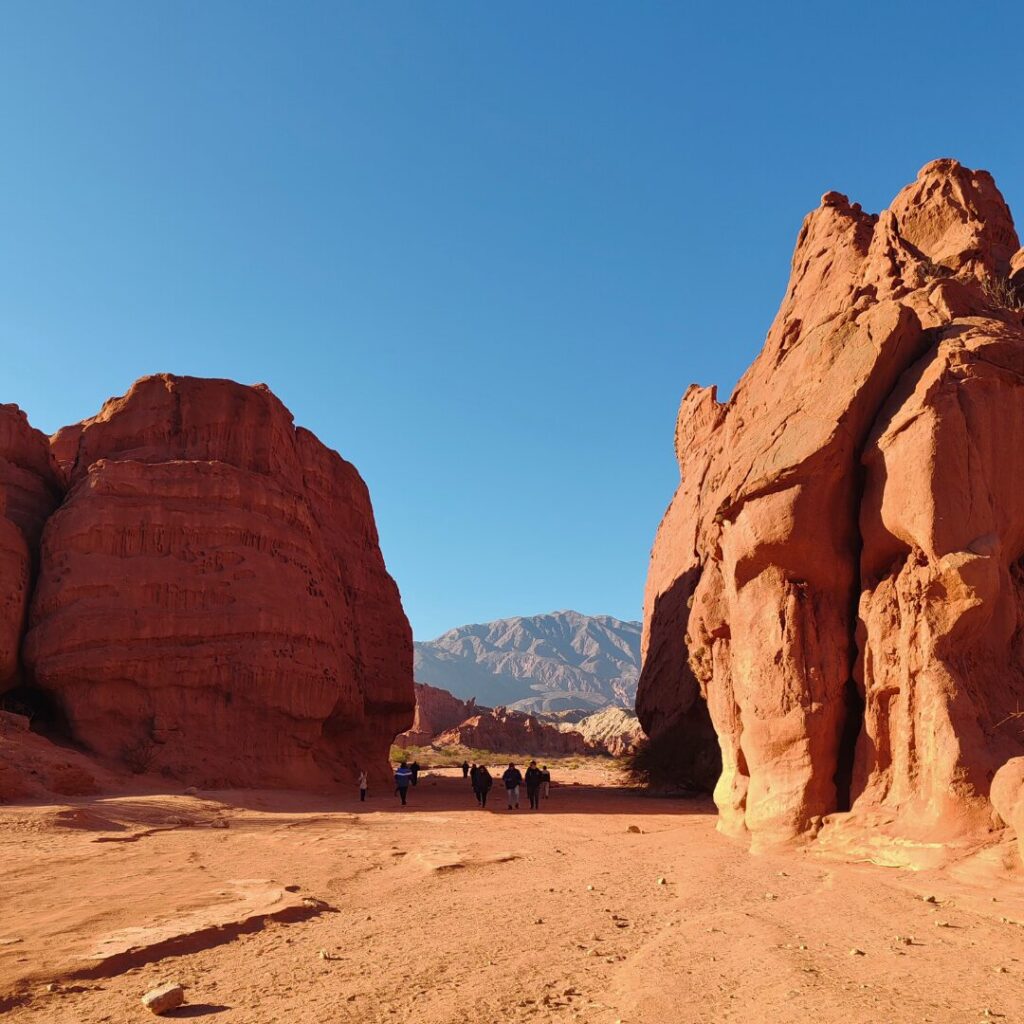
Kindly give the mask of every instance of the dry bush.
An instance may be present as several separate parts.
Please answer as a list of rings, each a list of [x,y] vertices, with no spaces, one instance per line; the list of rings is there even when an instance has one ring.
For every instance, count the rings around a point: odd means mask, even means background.
[[[987,278],[985,284],[985,291],[991,301],[999,307],[1016,311],[1024,311],[1024,288],[1015,284],[1007,277]]]

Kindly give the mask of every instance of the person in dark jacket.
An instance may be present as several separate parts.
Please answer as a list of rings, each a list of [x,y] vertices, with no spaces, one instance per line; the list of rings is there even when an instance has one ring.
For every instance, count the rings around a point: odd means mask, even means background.
[[[544,798],[548,798],[550,794],[550,786],[551,776],[550,772],[546,766],[542,766],[541,769],[542,794]]]
[[[418,782],[418,778],[420,767],[417,761],[414,761],[410,767],[411,775],[411,782],[413,786],[416,786]]]
[[[513,763],[510,763],[502,776],[503,781],[506,789],[508,802],[508,809],[518,809],[519,805],[519,789],[523,779],[522,774]]]
[[[464,780],[468,776],[471,768],[470,764],[466,761],[464,761],[461,767],[462,769],[462,773]]]
[[[531,809],[539,809],[540,792],[542,783],[542,772],[537,766],[536,761],[531,761],[525,773],[525,781],[527,793]]]
[[[482,766],[477,766],[474,762],[469,771],[469,775],[474,795],[478,802],[478,804],[481,800],[480,789],[480,772]]]
[[[488,794],[493,784],[493,780],[486,766],[481,765],[477,769],[477,776],[478,798],[481,807],[485,809]]]
[[[396,795],[400,796],[402,805],[406,805],[408,789],[412,778],[412,772],[406,761],[403,760],[395,773]]]

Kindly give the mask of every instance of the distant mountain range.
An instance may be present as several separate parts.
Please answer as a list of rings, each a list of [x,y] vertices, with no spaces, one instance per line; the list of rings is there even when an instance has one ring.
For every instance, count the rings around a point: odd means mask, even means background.
[[[613,704],[633,708],[639,672],[640,623],[603,616],[587,616],[571,610],[526,617],[517,617],[455,628],[432,641],[415,643],[415,678],[419,682],[441,687],[462,699],[476,698],[479,703],[491,706],[502,705],[529,712],[547,712],[568,710],[592,711]]]

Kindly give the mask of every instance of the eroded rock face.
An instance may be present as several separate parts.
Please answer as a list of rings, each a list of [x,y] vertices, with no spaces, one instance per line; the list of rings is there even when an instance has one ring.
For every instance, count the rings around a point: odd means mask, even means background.
[[[415,686],[415,709],[413,723],[409,730],[396,737],[396,743],[401,746],[415,746],[429,744],[434,737],[453,728],[479,712],[491,710],[478,707],[474,699],[463,701],[444,689],[417,682]]]
[[[20,664],[19,653],[34,573],[38,542],[46,519],[57,505],[63,492],[63,486],[46,437],[30,426],[24,413],[15,405],[0,405],[0,693],[20,682]]]
[[[37,687],[57,697],[73,737],[98,754],[201,784],[312,786],[351,776],[360,766],[383,775],[389,742],[410,721],[413,707],[411,633],[395,586],[382,561],[367,489],[354,468],[294,423],[286,408],[264,387],[162,375],[142,379],[123,397],[109,401],[97,417],[57,434],[53,447],[68,479],[68,496],[46,524],[23,657]]]
[[[708,707],[721,747],[723,770],[715,793],[722,829],[765,843],[814,834],[827,814],[847,809],[902,836],[951,838],[983,827],[993,772],[1024,745],[1022,730],[1007,727],[1006,716],[1024,701],[1024,669],[1019,648],[1024,486],[1020,485],[1024,415],[1024,319],[1014,282],[1020,259],[1012,218],[991,177],[945,159],[928,165],[881,216],[870,216],[834,192],[805,221],[796,246],[790,284],[762,351],[724,405],[711,389],[691,388],[683,399],[675,438],[682,481],[655,540],[645,599],[644,660],[636,706],[647,731],[656,736]]]
[[[480,709],[479,713],[434,738],[434,744],[440,747],[461,746],[492,752],[518,755],[555,757],[592,754],[602,752],[592,746],[577,732],[562,732],[556,726],[543,722],[534,716],[502,707],[492,709]]]

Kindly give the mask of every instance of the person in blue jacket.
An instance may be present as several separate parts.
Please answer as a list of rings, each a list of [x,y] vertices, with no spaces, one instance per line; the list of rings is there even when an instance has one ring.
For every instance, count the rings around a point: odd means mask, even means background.
[[[402,805],[406,804],[408,789],[411,783],[413,773],[405,760],[403,760],[395,773],[396,794],[400,796]]]

